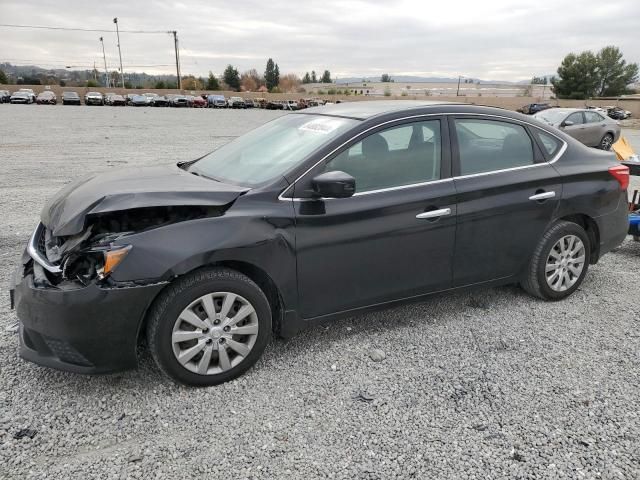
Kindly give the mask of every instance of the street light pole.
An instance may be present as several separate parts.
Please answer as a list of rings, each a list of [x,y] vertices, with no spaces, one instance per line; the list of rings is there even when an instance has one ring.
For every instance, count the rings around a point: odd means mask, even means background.
[[[120,44],[119,34],[118,21],[117,17],[113,19],[113,22],[116,26],[117,40],[118,44],[117,44],[119,52],[120,67],[120,71],[122,88],[125,88],[124,83],[124,77],[122,63],[122,58]]]
[[[103,52],[103,56],[105,72],[105,83],[107,88],[109,88],[109,76],[107,67],[105,51],[103,38],[102,36],[99,38],[101,43]]]
[[[172,31],[171,33],[173,34],[175,51],[176,67],[177,81],[176,85],[178,89],[178,90],[182,90],[181,77],[179,57],[179,49],[178,42],[177,31]]]

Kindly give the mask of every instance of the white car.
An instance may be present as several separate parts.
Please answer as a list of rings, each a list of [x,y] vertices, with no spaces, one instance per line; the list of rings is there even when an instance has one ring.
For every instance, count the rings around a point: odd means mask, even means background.
[[[89,92],[85,95],[84,99],[86,105],[104,105],[104,98],[102,94],[98,92]]]
[[[31,101],[30,103],[32,103],[36,102],[36,95],[33,89],[26,88],[22,88],[17,91],[22,92],[24,92],[30,95]]]

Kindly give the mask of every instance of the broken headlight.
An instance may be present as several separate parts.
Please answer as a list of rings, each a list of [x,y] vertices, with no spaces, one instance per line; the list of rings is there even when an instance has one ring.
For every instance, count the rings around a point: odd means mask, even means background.
[[[127,246],[98,247],[82,251],[69,255],[64,263],[63,270],[63,278],[70,280],[76,280],[85,285],[94,279],[102,280],[108,277],[119,264],[124,260],[131,249],[131,245]]]

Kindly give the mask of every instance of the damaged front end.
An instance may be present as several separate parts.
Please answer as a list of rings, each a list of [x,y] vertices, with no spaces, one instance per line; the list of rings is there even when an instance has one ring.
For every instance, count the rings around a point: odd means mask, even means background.
[[[68,236],[54,236],[51,229],[40,223],[34,232],[26,249],[30,258],[24,263],[25,275],[32,274],[35,288],[80,288],[94,282],[103,287],[119,287],[117,283],[110,278],[110,274],[126,257],[132,247],[121,242],[114,243],[132,234],[174,223],[221,215],[226,208],[211,206],[164,206],[160,207],[147,207],[87,216],[84,230],[77,234]]]

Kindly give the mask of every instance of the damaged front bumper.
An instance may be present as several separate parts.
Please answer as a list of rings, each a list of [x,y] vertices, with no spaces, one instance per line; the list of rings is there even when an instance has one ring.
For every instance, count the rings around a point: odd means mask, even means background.
[[[25,359],[44,366],[72,372],[90,374],[109,373],[137,367],[137,356],[136,352],[138,335],[145,314],[150,304],[166,283],[159,283],[121,287],[104,287],[93,282],[86,286],[43,287],[34,285],[34,271],[25,273],[23,264],[13,276],[11,288],[11,300],[16,309],[19,320],[20,356]]]

